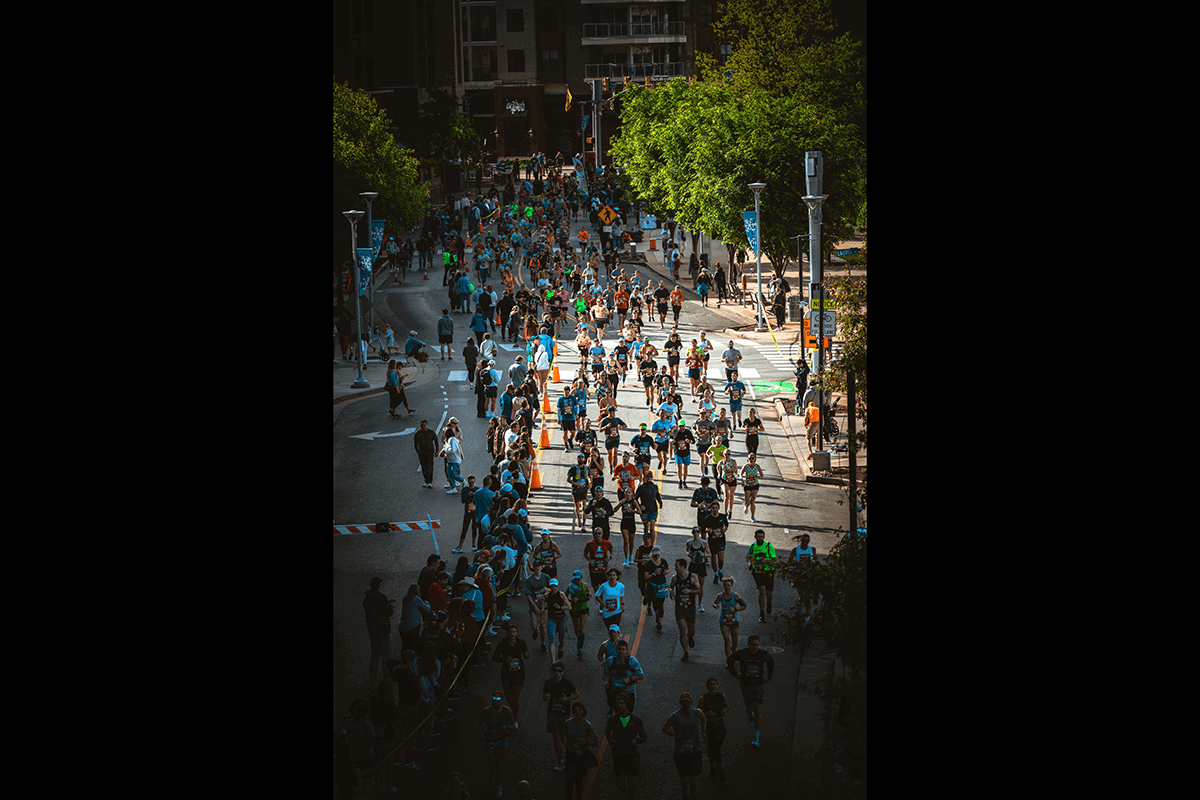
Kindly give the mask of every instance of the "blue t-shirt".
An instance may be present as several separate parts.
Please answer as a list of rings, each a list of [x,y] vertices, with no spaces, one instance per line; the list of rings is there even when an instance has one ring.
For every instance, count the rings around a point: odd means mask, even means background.
[[[570,395],[559,398],[557,403],[558,409],[558,416],[560,421],[574,421],[577,403]]]

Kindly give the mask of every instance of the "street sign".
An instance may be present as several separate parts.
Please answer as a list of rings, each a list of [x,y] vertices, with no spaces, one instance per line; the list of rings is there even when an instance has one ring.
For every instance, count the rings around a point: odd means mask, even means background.
[[[811,324],[812,320],[806,317],[803,321],[803,343],[805,349],[816,349],[817,345],[816,334],[812,332]],[[826,331],[829,335],[824,336],[824,348],[830,348],[830,336],[834,332],[827,328]]]
[[[830,297],[818,298],[810,298],[808,302],[811,308],[820,309],[831,309],[836,308],[836,304]]]
[[[828,335],[832,335],[836,329],[836,312],[831,310],[824,311],[809,311],[809,317],[812,321],[812,327],[815,331],[820,325],[824,325],[824,332]]]
[[[617,212],[607,205],[605,205],[598,213],[599,218],[606,224],[611,225],[618,216]]]
[[[839,249],[835,250],[835,255],[839,257],[843,257],[849,255],[857,255],[859,252],[859,248],[855,247],[844,249]]]

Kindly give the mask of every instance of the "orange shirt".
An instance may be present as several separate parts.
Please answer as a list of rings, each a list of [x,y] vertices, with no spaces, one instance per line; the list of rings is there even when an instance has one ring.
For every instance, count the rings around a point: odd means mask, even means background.
[[[677,289],[672,291],[670,297],[672,305],[681,306],[684,301],[684,296],[681,290]]]
[[[617,308],[624,309],[628,308],[628,305],[630,297],[628,293],[623,290],[619,290],[614,296],[615,303]]]
[[[806,425],[815,423],[819,423],[819,409],[815,406],[810,406],[805,409],[805,421]]]
[[[638,470],[636,466],[632,464],[619,464],[614,472],[615,478],[617,482],[619,490],[631,489],[636,488],[638,474]]]

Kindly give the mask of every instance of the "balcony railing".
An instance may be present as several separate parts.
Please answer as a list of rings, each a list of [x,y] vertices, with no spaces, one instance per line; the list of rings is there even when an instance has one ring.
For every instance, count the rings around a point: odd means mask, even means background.
[[[643,79],[648,76],[653,77],[668,77],[685,76],[684,62],[669,62],[665,63],[619,64],[585,64],[585,79],[610,78],[621,78],[628,75],[631,79]]]
[[[685,36],[684,22],[678,22],[630,23],[585,23],[583,27],[583,38],[639,37],[644,36]]]

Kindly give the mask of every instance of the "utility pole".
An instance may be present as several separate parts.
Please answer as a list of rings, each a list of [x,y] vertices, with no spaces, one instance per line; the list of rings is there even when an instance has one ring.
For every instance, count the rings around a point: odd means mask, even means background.
[[[809,207],[810,301],[810,314],[817,314],[817,355],[816,374],[820,376],[824,363],[824,288],[822,284],[821,244],[820,239],[821,207],[827,196],[822,193],[823,169],[822,151],[807,151],[805,156],[806,162],[806,184],[807,196],[802,198]],[[824,416],[824,391],[819,391],[817,407]],[[818,427],[818,445],[823,448],[823,435],[824,419]]]

